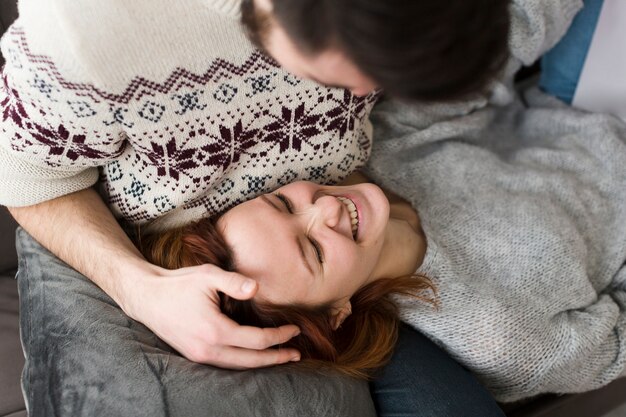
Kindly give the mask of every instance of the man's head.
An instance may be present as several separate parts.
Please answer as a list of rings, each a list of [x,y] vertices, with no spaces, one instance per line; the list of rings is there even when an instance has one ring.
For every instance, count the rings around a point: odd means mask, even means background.
[[[347,88],[357,95],[365,95],[379,86],[394,97],[418,100],[443,100],[460,98],[483,90],[502,68],[508,55],[509,9],[507,0],[242,0],[242,20],[253,42],[271,56],[283,67],[296,75],[330,85]]]

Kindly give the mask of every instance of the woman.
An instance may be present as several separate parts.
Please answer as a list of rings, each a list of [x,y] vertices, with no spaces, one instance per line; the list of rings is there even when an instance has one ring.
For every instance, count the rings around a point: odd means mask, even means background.
[[[399,321],[396,307],[390,296],[394,294],[410,295],[432,304],[425,290],[434,290],[428,278],[414,274],[425,254],[426,242],[416,214],[409,204],[372,184],[360,183],[347,186],[324,186],[302,181],[283,186],[275,192],[238,205],[221,216],[207,219],[160,235],[143,237],[140,247],[149,260],[170,269],[210,263],[231,271],[235,270],[259,281],[259,293],[253,302],[242,302],[222,295],[221,309],[241,324],[265,327],[297,322],[303,333],[290,343],[302,353],[305,364],[311,367],[332,363],[334,368],[356,377],[368,377],[388,360],[396,343]],[[363,176],[353,176],[350,181],[363,180]],[[276,254],[280,254],[281,262],[276,262]]]
[[[328,188],[308,183],[295,183],[236,207],[219,217],[144,241],[144,251],[153,261],[169,268],[210,262],[235,269],[259,280],[260,290],[254,305],[223,299],[224,310],[237,320],[257,324],[297,323],[304,332],[295,342],[306,357],[334,362],[340,369],[355,376],[367,376],[387,359],[395,333],[395,299],[402,319],[426,334],[477,375],[499,401],[512,401],[547,392],[579,392],[601,387],[624,373],[626,358],[626,201],[626,126],[611,117],[580,112],[559,104],[537,92],[527,98],[533,110],[514,104],[501,109],[490,107],[457,119],[427,120],[423,130],[419,124],[435,112],[389,103],[379,106],[378,143],[368,170],[386,187],[410,199],[419,216],[399,200],[389,201],[380,189],[370,184]],[[428,302],[433,285],[437,289],[439,310]]]

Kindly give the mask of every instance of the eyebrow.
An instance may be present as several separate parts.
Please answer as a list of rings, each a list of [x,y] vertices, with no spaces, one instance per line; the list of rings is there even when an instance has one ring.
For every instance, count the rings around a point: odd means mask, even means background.
[[[282,213],[282,210],[271,200],[264,194],[259,197],[263,200],[263,201],[272,207],[276,210]]]
[[[296,236],[295,238],[295,242],[298,247],[300,255],[301,260],[305,267],[310,272],[313,277],[315,274],[312,267],[307,259],[301,240]],[[271,200],[265,195],[261,195],[260,197],[265,203],[269,205],[276,210],[282,213],[282,210]]]

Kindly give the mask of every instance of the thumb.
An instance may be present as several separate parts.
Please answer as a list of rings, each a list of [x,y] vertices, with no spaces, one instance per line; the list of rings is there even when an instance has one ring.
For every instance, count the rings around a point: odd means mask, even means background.
[[[258,285],[256,281],[240,274],[236,273],[223,271],[213,284],[215,289],[236,299],[243,300],[252,298],[256,293],[258,289]]]

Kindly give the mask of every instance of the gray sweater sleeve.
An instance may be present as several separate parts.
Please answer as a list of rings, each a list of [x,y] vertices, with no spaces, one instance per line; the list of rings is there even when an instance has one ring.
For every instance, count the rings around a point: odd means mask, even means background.
[[[524,65],[530,65],[560,40],[567,30],[576,14],[583,5],[583,0],[513,0],[511,7],[511,26],[509,43],[512,56]]]

